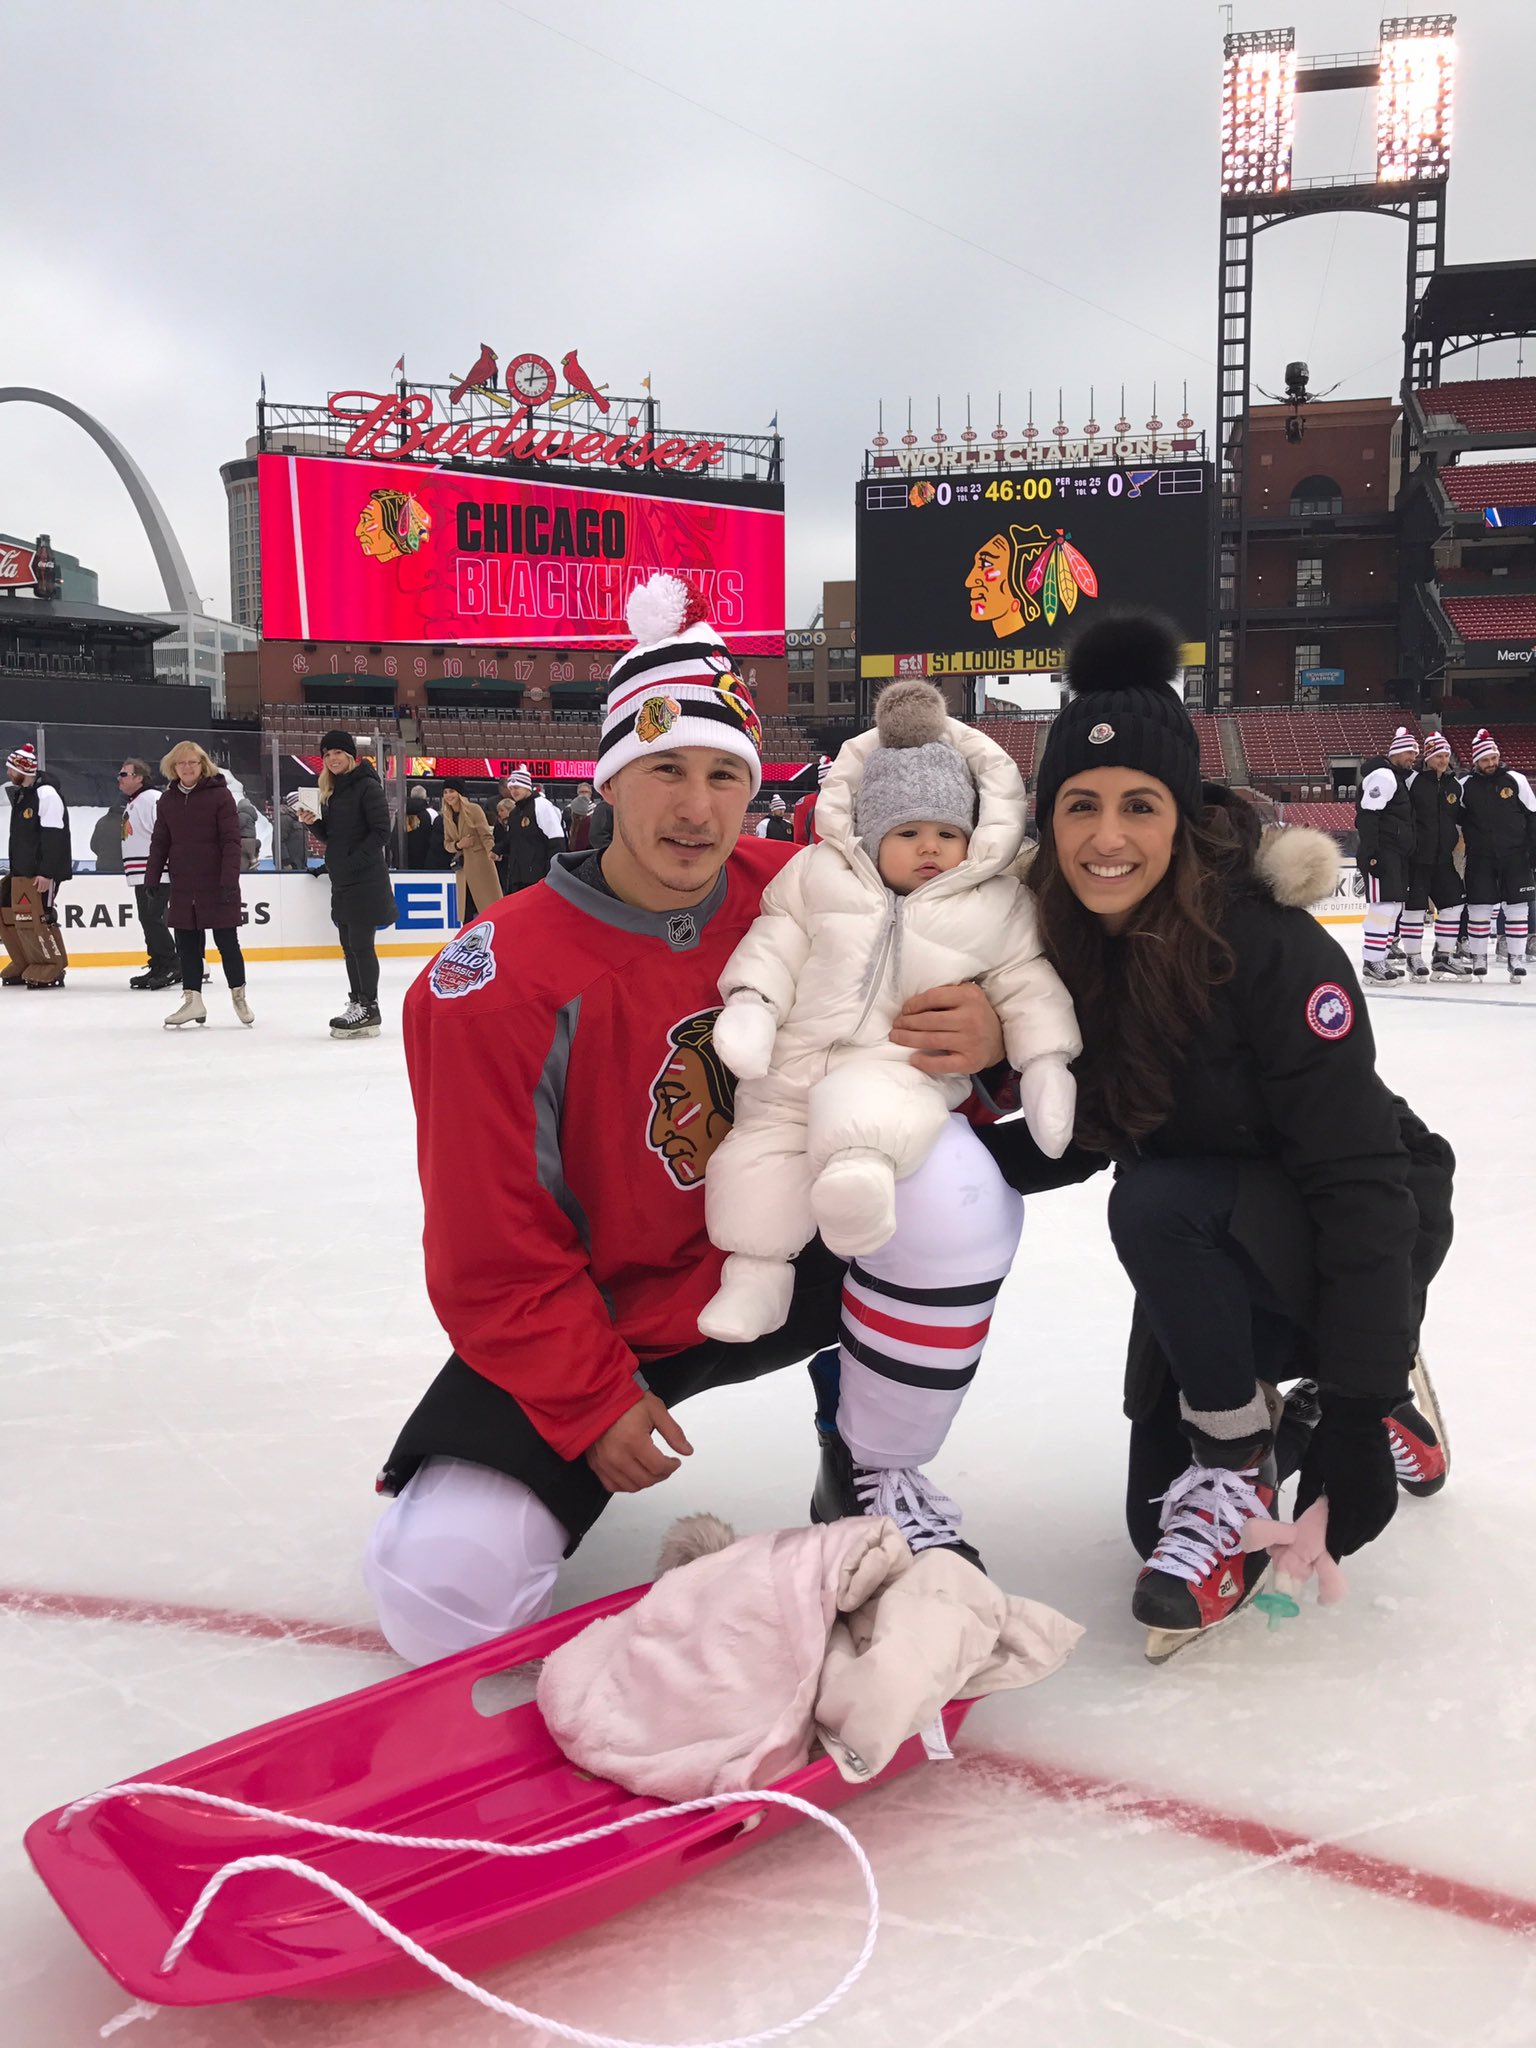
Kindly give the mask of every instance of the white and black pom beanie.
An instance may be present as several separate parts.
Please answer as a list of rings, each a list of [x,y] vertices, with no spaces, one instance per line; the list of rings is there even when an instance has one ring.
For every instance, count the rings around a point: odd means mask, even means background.
[[[946,736],[947,712],[941,691],[923,680],[901,681],[888,684],[875,703],[879,746],[867,755],[854,799],[855,831],[873,857],[885,835],[903,825],[925,820],[954,825],[968,835],[975,829],[977,790],[966,760]]]
[[[735,754],[749,764],[754,797],[761,787],[761,723],[746,686],[697,589],[675,574],[661,571],[633,590],[625,613],[637,646],[614,661],[593,785],[599,795],[619,769],[649,752],[682,747],[698,747]]]
[[[1168,621],[1148,612],[1102,616],[1078,635],[1067,652],[1067,675],[1071,694],[1052,724],[1037,774],[1037,814],[1043,825],[1051,816],[1058,791],[1071,775],[1111,766],[1139,770],[1165,784],[1185,816],[1198,819],[1202,806],[1199,741],[1186,707],[1172,685],[1178,668],[1178,637]]]

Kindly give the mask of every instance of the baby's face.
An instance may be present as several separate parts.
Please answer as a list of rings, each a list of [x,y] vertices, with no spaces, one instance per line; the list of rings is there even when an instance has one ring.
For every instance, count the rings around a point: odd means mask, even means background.
[[[939,874],[956,867],[965,859],[969,835],[954,824],[929,821],[917,821],[903,825],[885,834],[880,843],[877,867],[883,882],[898,895],[907,893]]]

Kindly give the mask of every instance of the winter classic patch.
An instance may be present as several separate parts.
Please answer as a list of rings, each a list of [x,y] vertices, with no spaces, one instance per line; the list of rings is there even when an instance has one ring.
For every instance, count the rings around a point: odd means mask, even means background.
[[[445,999],[463,997],[490,983],[497,971],[492,942],[493,932],[490,923],[479,923],[464,931],[439,954],[430,971],[429,984],[434,996]]]
[[[1347,993],[1338,984],[1323,984],[1314,990],[1308,999],[1305,1013],[1307,1025],[1316,1036],[1328,1041],[1341,1040],[1351,1031],[1354,1019],[1353,1005]]]

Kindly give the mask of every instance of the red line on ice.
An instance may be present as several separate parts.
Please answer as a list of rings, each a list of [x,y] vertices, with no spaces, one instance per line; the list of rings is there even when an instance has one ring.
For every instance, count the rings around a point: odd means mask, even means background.
[[[1507,1933],[1536,1935],[1536,1901],[1295,1832],[1278,1824],[1139,1788],[1116,1778],[1072,1770],[1004,1752],[961,1749],[958,1760],[964,1771],[996,1774],[1051,1800],[1094,1810],[1108,1821],[1140,1820],[1251,1857],[1318,1874],[1369,1893],[1441,1912]],[[105,1620],[136,1625],[173,1626],[237,1637],[379,1652],[389,1647],[375,1629],[182,1603],[0,1587],[0,1611],[62,1619]]]

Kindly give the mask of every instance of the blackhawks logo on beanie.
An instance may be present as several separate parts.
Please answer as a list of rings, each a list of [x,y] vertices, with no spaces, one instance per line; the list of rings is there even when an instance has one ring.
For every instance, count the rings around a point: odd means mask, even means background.
[[[735,754],[749,766],[752,795],[761,787],[761,723],[749,691],[698,590],[675,573],[659,572],[633,590],[625,613],[637,646],[614,662],[593,786],[600,792],[620,769],[653,749],[694,747]]]

